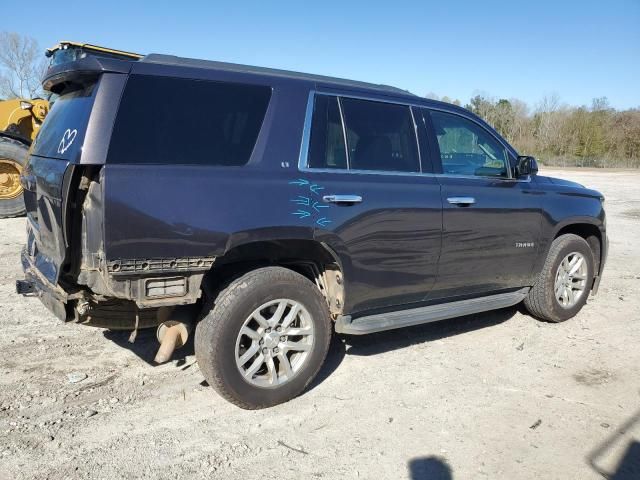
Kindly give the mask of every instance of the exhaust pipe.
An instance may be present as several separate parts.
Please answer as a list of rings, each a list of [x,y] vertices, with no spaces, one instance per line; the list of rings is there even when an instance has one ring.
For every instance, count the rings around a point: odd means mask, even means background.
[[[175,350],[185,345],[189,337],[191,331],[192,321],[195,316],[193,308],[187,307],[179,307],[174,310],[168,315],[170,319],[166,320],[159,325],[157,331],[157,338],[160,343],[160,346],[154,359],[155,363],[160,364],[165,363],[170,360]]]

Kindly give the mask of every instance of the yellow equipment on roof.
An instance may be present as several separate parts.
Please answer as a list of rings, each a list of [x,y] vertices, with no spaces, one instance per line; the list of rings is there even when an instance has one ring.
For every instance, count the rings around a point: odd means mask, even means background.
[[[73,58],[66,61],[76,60],[88,55],[134,60],[135,61],[141,59],[143,55],[131,52],[124,51],[98,46],[90,44],[70,41],[62,41],[45,51],[46,57],[53,57],[52,61],[58,52],[73,52]]]

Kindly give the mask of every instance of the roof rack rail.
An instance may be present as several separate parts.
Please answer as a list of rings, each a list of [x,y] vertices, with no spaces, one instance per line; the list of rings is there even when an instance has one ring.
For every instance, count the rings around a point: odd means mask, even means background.
[[[347,88],[359,88],[374,89],[386,92],[392,95],[399,95],[416,97],[413,93],[396,87],[340,78],[272,68],[255,66],[224,62],[180,57],[171,55],[157,54],[153,53],[142,58],[141,62],[175,66],[218,70],[249,73],[271,76],[311,81],[318,83],[330,84],[340,86]]]

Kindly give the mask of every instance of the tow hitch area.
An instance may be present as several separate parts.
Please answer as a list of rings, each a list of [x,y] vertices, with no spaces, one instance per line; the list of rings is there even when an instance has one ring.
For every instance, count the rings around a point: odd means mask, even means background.
[[[16,291],[18,294],[25,295],[32,294],[36,292],[35,286],[33,283],[27,280],[16,280]]]

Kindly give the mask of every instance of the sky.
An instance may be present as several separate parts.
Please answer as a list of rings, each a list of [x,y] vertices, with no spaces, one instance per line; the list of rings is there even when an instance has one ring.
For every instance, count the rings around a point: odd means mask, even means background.
[[[62,40],[73,40],[142,53],[161,53],[294,70],[393,85],[423,96],[432,93],[467,102],[473,95],[482,94],[497,98],[519,98],[533,107],[546,95],[558,95],[563,103],[571,105],[590,105],[593,98],[606,96],[611,106],[620,109],[640,107],[640,0],[547,0],[525,1],[397,0],[384,2],[366,1],[263,1],[259,2],[227,1],[130,1],[114,0],[98,2],[68,0],[64,2],[0,0],[0,31],[13,31],[34,37],[44,49]]]

